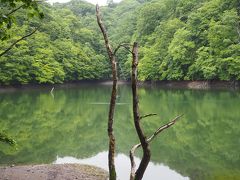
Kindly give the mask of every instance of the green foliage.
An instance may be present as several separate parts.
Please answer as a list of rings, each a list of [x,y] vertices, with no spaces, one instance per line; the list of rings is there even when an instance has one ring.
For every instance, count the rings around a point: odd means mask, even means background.
[[[11,36],[9,33],[9,29],[11,29],[14,24],[18,24],[19,19],[22,19],[17,15],[19,11],[22,13],[22,16],[27,16],[27,18],[33,18],[34,16],[38,16],[39,18],[43,18],[43,16],[44,16],[39,7],[38,1],[32,0],[0,0],[0,6],[1,4],[0,11],[0,40],[6,40],[10,38]]]
[[[105,55],[101,55],[104,47],[100,39],[98,31],[96,30],[97,24],[82,25],[90,21],[95,22],[95,12],[88,8],[83,12],[89,16],[84,17],[82,15],[78,16],[71,8],[77,8],[71,6],[72,1],[68,6],[70,8],[63,8],[57,4],[55,7],[45,4],[41,7],[47,13],[45,17],[40,23],[38,19],[33,18],[31,24],[40,27],[36,34],[22,41],[13,48],[13,49],[0,59],[0,84],[14,84],[43,83],[61,83],[65,81],[72,81],[90,79],[104,79],[109,78],[109,64]],[[23,18],[21,11],[15,13],[16,17],[22,21],[20,24],[16,24],[8,31],[12,36],[12,38],[6,41],[2,41],[1,49],[8,47],[11,43],[20,38],[22,34],[26,34],[30,31],[27,19]],[[87,3],[82,3],[77,5],[84,8],[91,5]]]
[[[146,4],[139,13],[137,26],[139,30],[135,32],[141,35],[140,38],[144,45],[142,49],[143,52],[139,68],[139,75],[141,80],[198,80],[203,79],[212,80],[216,79],[223,80],[239,80],[239,69],[240,65],[239,56],[239,33],[240,27],[239,22],[240,20],[237,11],[237,1],[214,0],[206,1],[192,1],[184,0],[176,1],[154,1]],[[169,27],[173,26],[173,20],[182,22],[183,26],[172,28],[173,32],[169,31]],[[157,4],[161,4],[159,11],[153,11]],[[166,31],[170,35],[164,36]],[[149,22],[151,28],[148,27]]]
[[[235,0],[230,1],[224,0],[143,0],[124,0],[118,4],[109,1],[109,5],[101,8],[102,17],[114,49],[121,43],[132,43],[137,40],[140,45],[139,80],[240,80],[240,33],[239,2]],[[52,6],[46,3],[36,4],[29,0],[19,1],[14,0],[8,1],[1,0],[1,6],[1,32],[2,40],[0,46],[1,52],[16,40],[32,31],[32,27],[39,27],[39,31],[32,36],[22,41],[0,59],[0,84],[54,83],[59,83],[70,81],[98,79],[110,79],[110,69],[107,55],[99,28],[96,22],[95,8],[92,4],[79,0],[73,0],[64,4],[57,3]],[[117,52],[120,79],[130,79],[131,55],[123,48]],[[21,5],[25,7],[13,13],[12,21],[4,20],[4,14]],[[35,15],[43,11],[46,17],[40,21]]]

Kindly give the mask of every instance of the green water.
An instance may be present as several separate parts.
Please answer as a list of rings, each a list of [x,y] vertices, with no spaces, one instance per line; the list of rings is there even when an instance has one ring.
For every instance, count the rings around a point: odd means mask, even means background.
[[[145,132],[149,135],[160,125],[165,123],[178,115],[183,113],[184,117],[172,128],[165,131],[151,144],[152,156],[152,164],[162,164],[182,175],[190,179],[211,180],[240,179],[240,92],[228,90],[223,91],[197,90],[171,90],[161,89],[157,87],[142,87],[139,89],[140,103],[140,110],[142,114],[157,113],[158,116],[142,120]],[[51,95],[50,88],[22,90],[0,93],[0,130],[6,132],[17,141],[17,150],[5,144],[0,144],[0,164],[4,165],[9,164],[22,164],[53,163],[59,157],[73,157],[77,159],[86,159],[97,155],[98,153],[107,151],[108,143],[106,130],[108,109],[108,103],[111,90],[111,86],[92,85],[64,88],[56,88]],[[131,88],[125,85],[121,85],[119,89],[114,129],[117,141],[117,149],[118,153],[127,155],[132,145],[138,142],[133,126],[131,107]],[[138,151],[137,156],[142,156]]]

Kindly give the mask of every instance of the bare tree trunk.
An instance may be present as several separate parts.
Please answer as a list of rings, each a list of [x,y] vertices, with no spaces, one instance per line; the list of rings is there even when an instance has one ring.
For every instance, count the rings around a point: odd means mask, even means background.
[[[236,25],[236,29],[238,34],[238,42],[240,45],[240,22],[238,21]],[[237,2],[237,7],[236,8],[238,17],[240,17],[240,1]]]
[[[132,86],[133,106],[134,123],[140,142],[139,144],[134,145],[130,151],[131,170],[130,175],[130,180],[141,180],[150,161],[151,154],[150,147],[150,142],[159,134],[164,130],[170,127],[176,123],[176,122],[182,115],[178,116],[171,121],[166,124],[161,126],[148,138],[146,138],[140,124],[140,120],[148,117],[158,115],[154,113],[153,113],[142,116],[140,116],[139,109],[138,101],[137,84],[137,76],[138,56],[138,44],[135,42],[133,46],[132,53],[133,58],[132,63]],[[136,169],[136,165],[134,159],[134,154],[135,150],[140,147],[142,147],[143,151],[143,156],[139,166],[137,170],[134,169]]]
[[[146,169],[150,160],[151,154],[149,146],[149,143],[148,143],[140,124],[140,118],[138,102],[137,85],[137,75],[138,57],[138,44],[135,42],[133,46],[132,54],[133,58],[132,63],[132,86],[133,104],[133,112],[135,129],[136,129],[138,136],[140,140],[141,145],[143,149],[143,156],[139,166],[135,174],[135,177],[133,177],[137,180],[141,180]]]
[[[102,22],[98,5],[96,5],[96,11],[97,21],[100,28],[102,32],[105,42],[105,44],[109,58],[111,62],[112,72],[112,81],[113,79],[112,91],[109,109],[108,120],[108,126],[109,146],[108,156],[109,176],[110,176],[109,179],[112,180],[116,180],[116,174],[114,158],[115,154],[115,139],[113,131],[114,114],[115,110],[116,101],[117,89],[117,71],[116,58],[114,53],[110,45],[108,37],[107,32]]]

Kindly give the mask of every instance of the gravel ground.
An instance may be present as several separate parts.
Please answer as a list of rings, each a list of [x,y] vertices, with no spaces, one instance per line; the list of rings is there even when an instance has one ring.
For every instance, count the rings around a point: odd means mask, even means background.
[[[22,166],[0,167],[0,180],[107,180],[108,178],[108,173],[104,170],[101,169],[97,167],[85,165],[75,164],[62,164],[54,165],[56,164],[53,164],[49,165],[36,165]]]

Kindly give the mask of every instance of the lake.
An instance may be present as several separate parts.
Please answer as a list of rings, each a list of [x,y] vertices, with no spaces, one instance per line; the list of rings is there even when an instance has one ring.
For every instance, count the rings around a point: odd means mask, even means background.
[[[161,133],[151,144],[152,155],[150,164],[144,177],[145,180],[157,180],[161,179],[168,180],[190,179],[195,180],[221,180],[226,179],[231,180],[240,178],[240,92],[231,90],[196,90],[174,89],[163,89],[157,86],[153,87],[139,87],[140,111],[142,115],[157,112],[157,116],[147,118],[142,120],[144,130],[149,137],[157,128],[180,114],[185,114],[173,127]],[[66,87],[56,87],[51,94],[51,87],[18,90],[10,92],[0,92],[0,131],[4,131],[17,141],[17,147],[13,148],[0,142],[0,165],[23,164],[59,163],[77,163],[90,164],[107,169],[107,152],[108,148],[107,125],[108,108],[111,90],[111,86],[103,85],[86,84]],[[114,128],[117,145],[117,155],[116,159],[118,179],[125,180],[129,178],[130,162],[128,154],[131,147],[138,142],[137,136],[134,128],[131,101],[131,88],[127,85],[119,85]],[[141,152],[140,148],[136,153],[136,161],[140,162]]]

